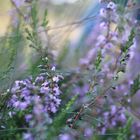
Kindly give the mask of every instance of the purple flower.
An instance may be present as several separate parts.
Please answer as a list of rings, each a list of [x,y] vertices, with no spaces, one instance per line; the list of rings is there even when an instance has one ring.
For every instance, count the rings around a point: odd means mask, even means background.
[[[46,86],[44,87],[48,86],[49,82],[47,81],[44,82],[44,84],[43,82],[41,86]]]
[[[116,4],[113,2],[109,2],[107,6],[107,8],[113,10],[113,11],[116,10]]]
[[[114,105],[112,106],[111,107],[111,112],[110,110],[111,115],[114,115],[116,113],[117,109],[118,108]]]
[[[34,140],[34,139],[31,133],[24,133],[23,135],[23,139],[26,140]]]
[[[54,113],[58,112],[57,111],[56,105],[52,102],[50,105],[50,111]]]
[[[37,115],[41,115],[42,112],[43,114],[44,110],[42,104],[38,103],[37,102],[33,109],[34,114]]]
[[[106,133],[106,130],[121,127],[119,126],[124,126],[126,124],[127,120],[125,113],[123,108],[115,106],[116,105],[113,105],[111,106],[109,111],[104,112],[102,118],[103,116],[103,122],[98,124],[98,128],[99,132],[103,133],[102,134]]]
[[[134,122],[132,125],[131,131],[132,133],[133,134],[140,138],[140,122]]]
[[[56,106],[58,107],[60,105],[61,101],[61,99],[57,98],[56,97],[55,102]]]
[[[50,91],[49,87],[41,87],[40,89],[40,93],[44,93],[45,94],[49,93],[49,89]]]
[[[71,136],[69,135],[71,134],[61,134],[59,140],[73,140]]]
[[[20,7],[24,4],[25,0],[12,0],[18,8]]]
[[[122,123],[123,125],[127,120],[126,115],[122,113],[118,116],[118,121]]]
[[[27,114],[25,117],[26,122],[29,122],[31,120],[33,116],[31,114]]]
[[[30,95],[31,91],[29,89],[25,88],[21,91],[21,95],[22,93],[25,97],[26,96]]]
[[[59,77],[57,76],[55,76],[51,79],[55,82],[58,82],[59,81]]]
[[[19,108],[20,102],[21,101],[17,101],[13,103],[13,107],[18,108]]]
[[[57,96],[61,94],[60,93],[59,87],[55,87],[53,88],[54,94],[55,95]]]
[[[35,83],[38,84],[45,82],[44,81],[44,77],[42,76],[38,76],[37,78],[36,76]]]
[[[89,85],[85,84],[82,86],[76,86],[74,90],[75,93],[81,95],[79,96],[83,96],[87,93],[89,89]]]
[[[54,66],[50,69],[53,71],[57,70],[56,69],[56,67]]]
[[[105,8],[101,8],[103,9],[100,9],[100,16],[102,17],[106,17],[107,16],[107,12]]]
[[[25,110],[28,106],[27,102],[20,102],[19,107],[17,107],[21,110]]]
[[[84,132],[84,136],[87,138],[91,138],[93,136],[93,132],[92,128],[86,128]]]

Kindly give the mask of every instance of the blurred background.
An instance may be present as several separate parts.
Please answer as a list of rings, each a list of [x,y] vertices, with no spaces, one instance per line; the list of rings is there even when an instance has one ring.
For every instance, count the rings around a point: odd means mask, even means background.
[[[43,0],[39,0],[38,5],[39,19],[43,18],[43,14],[46,8],[48,12],[47,19],[49,22],[48,26],[49,30],[46,36],[45,32],[40,32],[41,39],[44,46],[50,47],[51,50],[58,64],[62,67],[66,69],[77,67],[79,61],[78,57],[81,57],[81,54],[76,50],[80,48],[80,50],[86,46],[87,46],[87,39],[92,31],[93,28],[96,24],[99,11],[101,4],[99,6],[98,0]],[[16,8],[15,7],[10,0],[0,0],[0,20],[1,18],[0,27],[0,65],[2,66],[0,69],[0,78],[1,90],[6,89],[10,84],[15,79],[21,78],[23,76],[27,76],[30,72],[28,71],[37,60],[38,58],[36,53],[33,49],[29,47],[29,44],[25,38],[26,36],[22,37],[22,32],[24,32],[26,25],[21,24],[20,28],[14,28],[20,23],[20,19],[15,12]],[[17,7],[23,12],[23,14],[27,12],[27,7],[32,5],[28,0],[25,5],[20,5],[17,0]],[[11,29],[11,25],[14,27]]]
[[[86,45],[83,43],[88,36],[92,30],[92,28],[95,24],[97,20],[97,16],[101,5],[98,4],[98,0],[48,0],[39,0],[39,8],[40,16],[42,16],[42,14],[47,7],[48,11],[48,16],[49,24],[48,26],[53,29],[48,31],[48,35],[49,33],[49,41],[50,41],[53,48],[59,48],[60,51],[65,46],[77,47],[82,45],[82,46]],[[0,22],[0,36],[4,36],[4,35],[7,31],[9,24],[16,21],[11,21],[17,19],[13,19],[13,7],[10,0],[1,0],[0,9],[0,16],[2,20],[2,22]],[[24,10],[26,6],[30,5],[30,3],[27,3],[27,5],[21,6],[18,8],[24,11]],[[59,51],[56,52],[56,56],[58,52]],[[46,43],[45,40],[44,43]],[[61,28],[56,28],[59,27]]]
[[[77,20],[83,19],[84,17],[94,15],[97,13],[97,7],[96,10],[93,12],[96,12],[96,13],[91,13],[91,9],[94,7],[95,8],[96,3],[97,5],[97,0],[60,0],[40,0],[39,3],[40,4],[39,11],[42,11],[47,8],[48,10],[49,25],[53,27],[56,26],[66,24],[74,21]],[[9,25],[11,17],[11,12],[13,9],[12,5],[10,0],[0,0],[0,16],[2,20],[2,21],[0,24],[0,34],[3,35],[7,30],[7,26]],[[68,27],[67,30],[65,29],[65,33],[66,31],[70,33],[70,31],[68,31],[72,27]],[[24,6],[19,7],[22,9],[24,9],[25,4]],[[64,31],[64,30],[60,29],[63,31]],[[28,2],[27,5],[29,4]],[[60,31],[59,32],[60,34]]]
[[[49,44],[49,46],[52,50],[55,57],[59,64],[62,64],[65,68],[69,68],[74,67],[77,65],[78,61],[76,61],[75,57],[79,57],[78,52],[74,51],[79,48],[84,48],[87,44],[87,39],[92,31],[93,28],[97,21],[99,10],[101,6],[101,3],[99,6],[98,0],[43,0],[39,0],[38,3],[39,18],[41,18],[46,8],[48,11],[48,15],[47,17],[49,22],[48,26],[50,29],[48,32],[47,36],[43,34],[43,32],[40,33],[40,35],[44,44],[43,45]],[[10,25],[15,26],[19,23],[18,18],[14,11],[15,9],[10,0],[0,0],[0,16],[1,20],[0,25],[0,36],[2,41],[3,37],[8,37],[12,39],[15,35],[15,31],[12,31],[9,29]],[[18,62],[15,63],[19,66],[17,67],[21,69],[17,71],[19,74],[27,68],[30,62],[32,63],[33,62],[29,60],[33,54],[34,55],[30,48],[28,46],[27,48],[27,43],[22,39],[15,42],[14,47],[15,45],[19,46],[20,53],[18,56]],[[26,12],[26,7],[31,5],[30,1],[28,1],[23,5],[19,5],[19,7],[18,7],[21,11]],[[4,64],[8,63],[3,60],[2,59],[1,65],[6,65]],[[0,45],[0,49],[3,49],[4,45]],[[7,54],[8,56],[8,52],[6,50]],[[62,60],[66,60],[64,61],[62,63]],[[12,53],[9,51],[8,49],[9,53]],[[67,56],[67,58],[64,57]],[[69,63],[66,62],[68,61]]]

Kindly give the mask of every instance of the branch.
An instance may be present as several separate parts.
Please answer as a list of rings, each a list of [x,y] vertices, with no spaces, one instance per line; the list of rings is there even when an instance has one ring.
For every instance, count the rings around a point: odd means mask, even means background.
[[[19,14],[19,15],[25,19],[27,18],[25,16],[17,6],[13,0],[11,0],[11,2],[16,9]]]
[[[69,26],[73,26],[73,25],[82,24],[84,22],[91,20],[91,19],[95,19],[96,16],[94,15],[93,16],[90,16],[85,18],[77,21],[74,21],[63,25],[57,26],[56,27],[48,27],[47,31],[50,31],[50,30],[57,30],[57,29],[62,29],[62,28],[65,28]],[[38,33],[43,32],[44,30],[39,31]],[[45,31],[46,31],[46,30]]]

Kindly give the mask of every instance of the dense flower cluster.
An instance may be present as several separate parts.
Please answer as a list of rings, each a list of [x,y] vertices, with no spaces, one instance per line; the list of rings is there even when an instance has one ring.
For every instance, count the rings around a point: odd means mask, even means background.
[[[45,133],[47,130],[48,129],[47,126],[48,125],[52,123],[52,120],[49,115],[48,112],[45,112],[44,107],[42,103],[41,99],[36,96],[35,98],[34,96],[34,103],[32,114],[26,114],[25,117],[26,123],[28,123],[28,124],[31,129],[27,131],[27,132],[23,134],[23,139],[26,140],[36,140],[34,139],[44,140],[46,136],[46,133]],[[35,128],[34,132],[33,129],[33,128]]]
[[[130,140],[133,140],[140,139],[140,122],[138,120],[136,123],[135,121],[132,125],[131,130],[131,135]]]
[[[109,88],[109,86],[115,88],[113,89],[108,89],[108,92],[115,97],[116,96],[120,100],[125,97],[131,94],[131,85],[133,84],[133,80],[137,77],[139,73],[139,69],[140,69],[138,64],[139,60],[139,49],[138,45],[137,45],[140,39],[139,40],[139,35],[135,39],[133,42],[133,46],[131,46],[131,49],[126,50],[128,51],[123,51],[127,45],[127,42],[132,31],[134,24],[135,26],[135,21],[131,20],[132,18],[133,20],[132,15],[127,12],[121,14],[123,14],[123,24],[122,21],[122,17],[119,12],[118,9],[118,5],[117,5],[112,1],[107,4],[105,8],[100,9],[100,15],[101,21],[98,28],[100,34],[97,36],[93,31],[91,34],[92,37],[96,36],[96,39],[94,39],[92,44],[88,44],[92,46],[91,47],[88,52],[86,56],[80,60],[80,64],[82,68],[84,68],[95,71],[97,70],[98,75],[97,73],[95,76],[96,81],[93,82],[97,83],[101,87],[105,87]],[[130,102],[130,98],[125,100],[127,100],[127,102]],[[116,83],[115,86],[112,85],[113,82]],[[120,27],[121,29],[123,31],[120,31]],[[133,69],[135,66],[135,70]],[[126,10],[127,11],[127,7]]]
[[[55,113],[57,111],[61,101],[60,96],[61,92],[58,85],[59,80],[63,77],[59,75],[50,76],[46,75],[48,74],[42,73],[33,80],[32,76],[24,80],[20,80],[16,81],[10,91],[11,95],[11,98],[9,102],[9,107],[14,107],[15,110],[25,110],[31,108],[34,103],[36,99],[41,100],[43,106],[42,108],[42,112]]]
[[[128,117],[126,111],[126,109],[122,107],[119,107],[115,105],[111,105],[108,109],[104,111],[104,109],[99,109],[97,117],[98,117],[96,121],[97,121],[97,123],[94,128],[92,125],[93,124],[88,124],[88,122],[83,120],[83,122],[80,126],[80,131],[72,129],[69,130],[65,133],[60,135],[60,140],[70,140],[70,139],[74,140],[79,137],[79,133],[86,139],[93,139],[91,138],[95,136],[93,135],[97,135],[101,136],[112,133],[116,132],[116,130],[121,129],[125,129],[125,128],[127,125]],[[136,121],[132,121],[130,125],[127,129],[129,129],[129,133],[127,137],[128,139],[132,140],[139,139],[140,137],[140,125],[139,121],[135,122]],[[113,135],[110,135],[109,138],[112,139]],[[93,122],[94,119],[95,115],[92,119]]]
[[[117,130],[117,128],[125,128],[126,124],[127,126],[128,116],[127,117],[126,112],[125,108],[121,107],[117,107],[116,105],[111,105],[109,110],[104,112],[103,110],[101,117],[103,121],[99,123],[98,124],[97,130],[99,133],[100,134],[104,134],[109,131],[113,130]],[[128,137],[128,139],[132,140],[139,139],[140,139],[140,122],[138,121],[134,121],[134,123],[133,121],[129,127],[131,128],[128,128],[130,132],[128,133],[130,133]]]
[[[33,140],[38,137],[38,139],[43,140],[46,138],[45,132],[47,128],[45,125],[52,123],[52,118],[51,120],[50,116],[57,112],[61,102],[60,96],[61,92],[58,85],[59,81],[59,80],[63,78],[61,75],[54,74],[55,72],[55,67],[53,66],[50,70],[50,75],[46,72],[40,74],[35,78],[30,77],[26,79],[22,80],[16,80],[9,92],[11,97],[8,103],[8,108],[13,108],[12,112],[10,111],[9,113],[10,117],[11,117],[18,114],[19,111],[24,112],[23,116],[26,122],[30,128],[36,128],[36,132],[32,131],[32,129],[23,135],[23,139],[28,140]],[[42,65],[38,67],[43,67],[43,65]]]
[[[97,130],[98,129],[102,134],[105,134],[107,130],[117,127],[121,126],[121,127],[125,126],[125,125],[127,122],[127,118],[125,114],[125,110],[121,107],[118,107],[114,105],[111,106],[109,111],[103,112],[103,116],[102,120],[103,118],[103,123],[99,123],[98,126]]]

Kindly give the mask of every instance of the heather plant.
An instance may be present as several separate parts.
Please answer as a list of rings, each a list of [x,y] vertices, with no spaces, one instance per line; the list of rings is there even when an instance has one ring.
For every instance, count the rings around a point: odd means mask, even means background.
[[[1,43],[0,48],[2,52],[0,63],[2,67],[0,74],[1,92],[0,97],[0,139],[5,140],[10,140],[14,139],[19,140],[83,140],[140,140],[140,110],[136,98],[139,98],[140,78],[140,54],[139,43],[140,37],[139,32],[140,28],[139,21],[139,1],[117,0],[101,0],[100,3],[105,5],[98,14],[99,23],[88,36],[86,50],[78,59],[78,63],[76,67],[67,71],[62,64],[60,64],[50,47],[50,43],[48,39],[44,41],[44,36],[48,38],[48,32],[51,28],[48,21],[47,9],[44,9],[43,16],[39,17],[39,1],[35,0],[10,0],[14,8],[11,15],[11,24],[5,36],[0,39]],[[22,66],[18,60],[23,49],[30,49],[29,57],[22,57],[30,62]],[[65,61],[67,51],[64,55],[60,61]],[[53,29],[62,28],[68,25],[54,27]],[[95,28],[99,28],[97,33]],[[5,53],[9,56],[6,58]],[[81,23],[72,22],[75,24]]]

